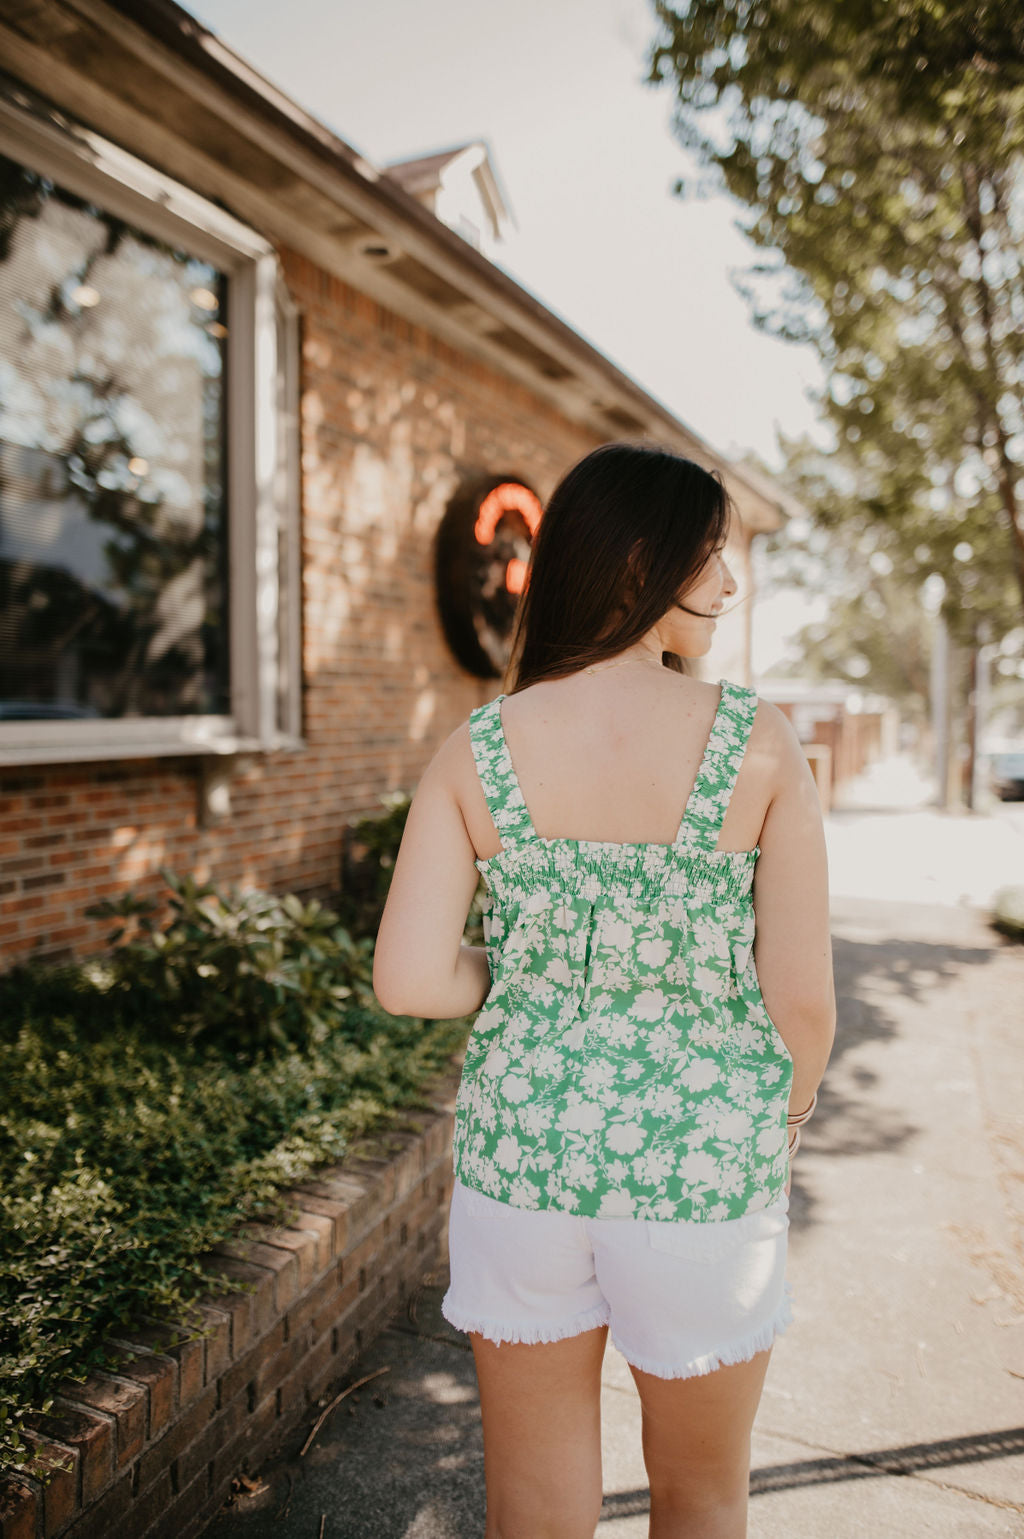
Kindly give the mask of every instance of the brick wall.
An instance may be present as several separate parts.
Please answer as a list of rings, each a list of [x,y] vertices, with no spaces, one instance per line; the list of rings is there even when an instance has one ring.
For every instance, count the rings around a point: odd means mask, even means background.
[[[294,1227],[262,1231],[253,1239],[227,1242],[207,1258],[213,1267],[252,1290],[209,1297],[202,1306],[207,1333],[202,1339],[143,1325],[117,1343],[118,1369],[94,1374],[83,1384],[69,1381],[40,1425],[40,1445],[71,1461],[72,1468],[45,1485],[30,1478],[0,1486],[0,1539],[185,1539],[194,1539],[222,1503],[236,1474],[254,1469],[312,1411],[320,1394],[341,1377],[430,1271],[446,1258],[447,1218],[452,1181],[451,1144],[457,1074],[438,1081],[427,1100],[434,1109],[359,1145],[339,1166],[319,1172],[287,1195],[295,1202]]]
[[[101,945],[108,926],[82,916],[88,902],[132,888],[152,895],[164,891],[156,871],[164,864],[204,879],[326,896],[337,887],[342,825],[381,810],[377,796],[388,789],[411,789],[440,741],[501,684],[476,679],[459,668],[444,642],[434,599],[431,550],[437,525],[462,473],[481,469],[524,476],[544,501],[563,471],[598,442],[515,381],[461,353],[287,250],[282,256],[290,289],[302,312],[302,582],[305,751],[253,758],[231,781],[231,817],[204,829],[197,821],[198,761],[187,757],[0,770],[0,964],[27,955],[87,954]]]

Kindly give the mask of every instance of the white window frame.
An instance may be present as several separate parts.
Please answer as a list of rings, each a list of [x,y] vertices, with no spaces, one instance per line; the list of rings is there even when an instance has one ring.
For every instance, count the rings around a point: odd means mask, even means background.
[[[0,96],[0,152],[153,235],[214,265],[229,278],[226,418],[230,714],[0,723],[0,766],[189,754],[229,754],[302,748],[298,406],[299,398],[299,317],[285,289],[274,247],[266,239],[223,210],[80,124],[70,134],[55,119],[43,120]]]

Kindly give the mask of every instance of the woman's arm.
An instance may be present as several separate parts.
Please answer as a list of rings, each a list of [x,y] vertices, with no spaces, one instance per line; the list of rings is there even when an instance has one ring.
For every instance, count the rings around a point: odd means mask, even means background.
[[[792,1056],[794,1067],[789,1111],[801,1112],[809,1105],[827,1067],[836,1028],[836,1006],[829,920],[827,853],[819,797],[804,751],[790,722],[778,708],[762,701],[757,709],[766,711],[775,742],[776,786],[761,833],[753,889],[756,928],[754,951],[755,967],[766,1008]]]
[[[467,722],[446,739],[424,771],[412,800],[377,937],[374,956],[373,987],[381,1006],[390,1013],[445,1020],[470,1014],[482,1006],[491,984],[485,950],[462,943],[469,908],[479,880],[473,848],[453,789],[457,781],[456,766],[469,750]]]

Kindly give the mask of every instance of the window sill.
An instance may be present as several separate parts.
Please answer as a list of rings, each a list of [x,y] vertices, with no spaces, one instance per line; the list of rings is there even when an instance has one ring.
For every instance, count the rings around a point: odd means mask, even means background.
[[[255,738],[229,734],[218,734],[207,737],[187,736],[135,735],[119,737],[112,732],[102,737],[83,737],[58,743],[4,744],[0,737],[0,769],[36,765],[192,756],[226,756],[242,754],[267,754],[304,751],[308,745],[304,738],[281,734],[267,741]]]

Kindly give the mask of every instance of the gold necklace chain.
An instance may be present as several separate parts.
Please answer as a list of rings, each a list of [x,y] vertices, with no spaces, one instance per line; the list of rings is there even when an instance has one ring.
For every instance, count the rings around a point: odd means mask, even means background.
[[[661,663],[649,663],[638,657],[626,657],[607,663],[584,666],[583,671],[592,674],[599,671],[603,671],[627,663],[637,663],[643,666],[656,667],[660,670],[665,666]]]

